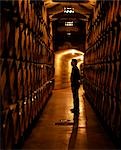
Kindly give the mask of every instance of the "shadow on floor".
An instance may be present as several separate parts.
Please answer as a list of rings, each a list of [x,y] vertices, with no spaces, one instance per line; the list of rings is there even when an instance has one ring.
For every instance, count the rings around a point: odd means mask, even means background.
[[[75,114],[75,112],[73,118],[74,122],[71,135],[69,141],[68,150],[74,149],[75,147],[78,130],[79,120],[79,114]]]

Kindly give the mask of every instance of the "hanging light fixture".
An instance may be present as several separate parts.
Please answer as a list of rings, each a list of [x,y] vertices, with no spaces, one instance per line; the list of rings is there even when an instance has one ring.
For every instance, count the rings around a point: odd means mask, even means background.
[[[74,13],[74,8],[68,7],[64,7],[64,13]]]
[[[69,22],[65,22],[65,26],[73,26],[73,21],[67,21]]]

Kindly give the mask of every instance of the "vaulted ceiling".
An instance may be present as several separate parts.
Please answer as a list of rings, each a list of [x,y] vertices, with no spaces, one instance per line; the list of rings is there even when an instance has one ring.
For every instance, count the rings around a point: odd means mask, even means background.
[[[93,8],[95,5],[96,0],[44,0],[45,4],[45,5],[48,9],[49,10],[49,14],[50,16],[54,16],[56,14],[63,12],[63,8],[66,6],[70,7],[74,7],[75,12],[79,13],[83,15],[87,16],[91,13]]]
[[[60,45],[61,46],[64,45],[64,42],[71,46],[70,47],[72,48],[77,48],[75,47],[76,45],[78,50],[79,48],[84,46],[85,42],[85,36],[86,32],[85,29],[86,23],[88,20],[93,11],[94,5],[95,7],[96,0],[44,0],[44,4],[47,9],[49,17],[49,18],[53,23],[53,28],[54,40],[55,48],[58,49]],[[74,11],[74,13],[64,13],[64,8],[72,8]],[[65,22],[73,22],[73,26],[72,27],[68,26],[65,26]],[[80,48],[82,49],[84,48]],[[84,50],[80,50],[82,51]]]

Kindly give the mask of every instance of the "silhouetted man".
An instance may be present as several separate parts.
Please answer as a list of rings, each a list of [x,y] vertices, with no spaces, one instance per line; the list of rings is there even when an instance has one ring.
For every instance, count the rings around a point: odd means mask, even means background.
[[[71,78],[71,87],[73,95],[73,102],[74,108],[70,110],[75,113],[79,113],[79,99],[78,92],[80,85],[80,75],[79,70],[77,66],[77,60],[76,59],[72,59],[71,63],[72,67]]]

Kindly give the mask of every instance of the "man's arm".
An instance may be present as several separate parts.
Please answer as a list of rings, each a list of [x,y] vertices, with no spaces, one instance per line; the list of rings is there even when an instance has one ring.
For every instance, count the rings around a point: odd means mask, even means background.
[[[77,69],[77,78],[79,83],[81,83],[81,75],[80,77],[79,69]]]

